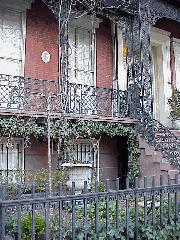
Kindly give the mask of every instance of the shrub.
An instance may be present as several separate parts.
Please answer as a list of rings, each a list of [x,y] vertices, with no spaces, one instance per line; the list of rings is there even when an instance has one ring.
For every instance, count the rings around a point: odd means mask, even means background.
[[[17,230],[18,226],[18,218],[14,216],[10,216],[6,217],[5,223],[6,225],[5,231],[6,235],[10,235],[14,234]]]
[[[29,215],[25,217],[21,220],[21,236],[23,240],[31,240],[32,238],[32,217],[30,213],[29,214]],[[45,229],[46,225],[45,223],[45,219],[37,215],[35,218],[35,229],[36,239],[38,239],[42,238],[45,234]]]
[[[170,117],[173,121],[174,120],[180,119],[180,92],[176,87],[173,91],[172,97],[168,99],[168,103],[170,107],[171,111],[170,112]]]

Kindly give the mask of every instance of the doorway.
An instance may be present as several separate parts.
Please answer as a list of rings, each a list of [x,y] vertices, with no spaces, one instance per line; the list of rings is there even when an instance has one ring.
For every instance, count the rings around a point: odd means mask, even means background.
[[[128,169],[128,142],[127,137],[118,137],[117,145],[118,157],[118,173],[119,183],[120,181],[119,189],[125,189],[126,185],[126,180]]]

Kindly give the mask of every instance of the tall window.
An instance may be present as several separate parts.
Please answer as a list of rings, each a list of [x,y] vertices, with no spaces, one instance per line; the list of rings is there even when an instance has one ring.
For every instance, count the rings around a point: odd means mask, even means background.
[[[21,103],[23,99],[23,83],[19,84],[19,78],[7,77],[5,75],[16,76],[23,76],[24,49],[23,35],[24,29],[24,21],[22,21],[24,13],[6,9],[0,9],[0,75],[0,90],[0,108],[17,108]]]
[[[69,75],[69,82],[81,84],[86,85],[94,85],[94,51],[94,38],[92,35],[92,25],[88,26],[88,21],[86,26],[79,26],[80,23],[73,25],[72,24],[69,28],[69,44],[70,42],[69,51],[69,67],[68,71]],[[82,19],[81,22],[87,21],[87,19]],[[89,21],[91,20],[92,22],[92,19],[88,19]]]
[[[21,12],[17,12],[10,10],[4,9],[0,9],[0,66],[1,66],[0,70],[0,74],[12,75],[17,76],[22,76],[22,63],[23,55],[22,57],[23,50],[22,29],[22,14]]]

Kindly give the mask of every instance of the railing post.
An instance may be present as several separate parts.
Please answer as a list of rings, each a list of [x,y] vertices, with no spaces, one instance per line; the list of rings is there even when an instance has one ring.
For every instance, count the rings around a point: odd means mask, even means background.
[[[0,239],[3,239],[3,217],[2,214],[3,216],[2,211],[2,186],[0,183]]]
[[[59,205],[59,240],[62,240],[62,232],[63,234],[62,229],[62,224],[63,224],[62,220],[62,216],[63,202],[64,201],[60,200]],[[59,196],[62,196],[62,182],[60,182],[59,185]]]
[[[153,194],[152,199],[152,224],[154,228],[155,226],[155,192],[153,189],[152,194]],[[152,179],[152,186],[154,189],[155,185],[155,174]]]
[[[129,240],[129,194],[126,194],[126,240]],[[129,187],[129,179],[127,176],[126,181],[126,188],[128,191]]]
[[[106,199],[106,233],[110,232],[109,231],[109,196],[107,196]],[[109,179],[107,179],[106,182],[106,192],[109,192]]]
[[[32,206],[32,240],[35,240],[35,208],[36,204],[33,203]],[[35,199],[35,184],[33,184],[32,187],[32,199]]]
[[[119,231],[119,194],[117,194],[116,207],[116,226],[118,233]],[[116,181],[116,191],[119,191],[119,178],[117,178]]]
[[[21,240],[21,206],[19,203],[18,210],[18,240]],[[22,199],[21,198],[21,186],[22,185],[18,184],[18,200]]]
[[[85,196],[84,201],[84,239],[87,240],[88,238],[88,224],[87,209],[88,209],[87,206],[87,199]],[[84,181],[84,194],[87,194],[87,181]]]
[[[98,216],[99,212],[99,206],[98,202],[99,204],[98,194],[95,198],[95,230],[96,234],[98,234],[99,228]],[[100,192],[98,190],[98,182],[96,179],[95,184],[95,193],[96,193]]]
[[[46,240],[49,240],[49,203],[47,202],[45,204],[45,217],[46,231]],[[47,201],[49,191],[49,188],[48,183],[46,183],[45,188],[45,195]],[[50,217],[51,215],[51,208],[50,210]]]
[[[138,240],[138,194],[136,191],[135,196],[135,240]],[[138,177],[135,177],[135,189],[138,189]]]
[[[72,203],[72,240],[75,240],[75,201],[73,198]],[[72,182],[72,195],[75,195],[75,182]]]
[[[144,195],[144,224],[147,225],[147,192],[145,192]],[[148,177],[144,176],[144,187],[146,190],[147,186],[147,178]]]
[[[2,186],[0,183],[0,239],[3,240],[4,240],[5,234],[5,207],[2,206],[2,201],[6,200],[5,199],[5,186]]]
[[[170,223],[171,217],[171,194],[169,189],[168,194],[168,223]],[[171,184],[171,181],[169,173],[168,176],[168,188]]]
[[[179,221],[178,220],[178,190],[176,187],[175,196],[175,222]],[[176,174],[175,177],[175,184],[178,184],[178,174]]]
[[[162,230],[163,227],[163,190],[160,190],[160,224]],[[162,188],[163,184],[163,175],[160,175],[160,185]]]

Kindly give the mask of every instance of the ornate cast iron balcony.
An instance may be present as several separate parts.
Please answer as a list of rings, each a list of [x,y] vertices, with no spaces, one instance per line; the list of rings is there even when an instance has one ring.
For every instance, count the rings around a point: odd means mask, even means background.
[[[90,86],[86,85],[69,83],[68,85],[67,108],[67,113],[82,114],[92,115],[113,116],[120,117],[122,118],[127,117],[127,92],[118,90],[105,88],[101,87]]]
[[[73,114],[92,115],[116,117],[122,118],[126,118],[128,115],[127,92],[125,91],[85,85],[70,83],[67,84],[67,89],[66,94],[62,94],[59,87],[58,81],[41,80],[37,79],[21,77],[17,77],[6,75],[0,74],[0,109],[5,110],[36,111],[39,114],[46,112],[48,105],[48,99],[50,99],[50,103],[51,111],[55,113],[60,113],[64,108],[66,113]]]

